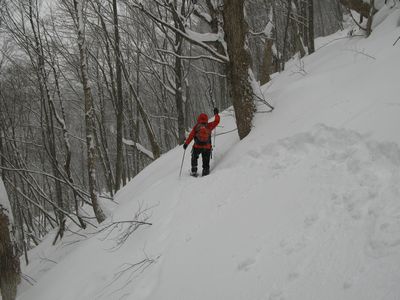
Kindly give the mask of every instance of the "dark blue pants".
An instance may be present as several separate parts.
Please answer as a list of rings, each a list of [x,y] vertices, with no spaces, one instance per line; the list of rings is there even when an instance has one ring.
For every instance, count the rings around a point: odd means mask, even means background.
[[[211,149],[193,148],[192,150],[191,169],[192,173],[197,173],[198,159],[201,153],[202,156],[202,166],[203,170],[202,174],[205,175],[209,174],[210,168]]]

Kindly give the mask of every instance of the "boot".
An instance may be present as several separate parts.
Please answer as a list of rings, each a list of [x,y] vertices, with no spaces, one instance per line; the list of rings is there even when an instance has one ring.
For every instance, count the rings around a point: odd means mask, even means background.
[[[198,176],[197,172],[197,168],[192,168],[191,171],[190,175],[194,177],[197,177]]]

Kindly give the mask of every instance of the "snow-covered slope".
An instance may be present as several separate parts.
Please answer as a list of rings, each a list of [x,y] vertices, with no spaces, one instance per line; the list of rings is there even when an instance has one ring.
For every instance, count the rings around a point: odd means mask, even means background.
[[[391,46],[400,34],[400,10],[383,8],[381,22],[369,39],[358,37],[340,39],[346,32],[318,40],[320,49],[301,63],[295,60],[264,89],[264,95],[273,101],[276,108],[272,114],[257,113],[254,130],[244,141],[238,140],[231,111],[224,111],[218,133],[225,133],[217,137],[211,176],[196,179],[187,176],[190,158],[187,152],[183,178],[178,178],[183,149],[175,148],[148,167],[117,195],[118,205],[104,226],[112,222],[132,220],[136,214],[139,219],[153,224],[141,226],[127,237],[128,223],[96,233],[93,229],[78,232],[82,235],[70,234],[57,247],[50,247],[52,236],[31,252],[32,264],[23,270],[37,281],[34,287],[21,287],[19,300],[123,299],[146,300],[184,300],[339,299],[400,299],[400,133],[399,45]]]

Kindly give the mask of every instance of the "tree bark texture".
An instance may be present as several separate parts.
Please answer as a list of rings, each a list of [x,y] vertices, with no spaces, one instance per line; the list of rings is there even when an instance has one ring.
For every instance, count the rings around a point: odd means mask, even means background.
[[[288,0],[287,4],[287,10],[286,23],[285,27],[283,45],[281,63],[282,63],[281,70],[283,71],[285,68],[285,63],[287,60],[286,54],[287,50],[288,32],[290,21],[291,12],[292,8],[292,0]]]
[[[114,52],[115,50],[116,68],[116,74],[117,96],[116,102],[117,118],[117,157],[116,166],[115,187],[115,191],[119,191],[122,178],[123,168],[123,126],[124,117],[123,110],[123,101],[122,78],[121,60],[120,45],[120,37],[118,25],[118,16],[117,1],[113,0],[113,9],[114,29],[115,45]]]
[[[261,85],[265,84],[270,81],[270,74],[272,73],[272,69],[273,57],[272,48],[274,41],[268,38],[265,42],[264,56],[263,57],[262,71],[260,75],[260,83]]]
[[[0,204],[0,285],[1,295],[3,300],[13,300],[16,298],[17,286],[20,281],[20,273],[19,258],[15,255],[11,238],[9,230],[9,220],[7,214],[3,210],[3,208]]]
[[[308,44],[308,54],[315,52],[314,35],[314,0],[308,0],[308,40],[307,38]]]
[[[368,18],[367,27],[367,38],[372,32],[372,26],[374,14],[376,13],[375,4],[375,0],[370,0],[370,10]]]
[[[246,35],[248,30],[248,26],[245,20],[244,13],[244,0],[239,0],[235,1],[225,0],[223,12],[225,39],[229,57],[229,61],[227,70],[228,84],[231,95],[233,105],[240,139],[245,138],[250,132],[252,128],[252,122],[255,110],[254,98],[253,97],[254,93],[250,82],[249,71],[251,63],[251,57],[246,48]]]
[[[363,2],[363,0],[340,0],[340,3],[349,9],[353,10],[357,12],[363,17],[368,18],[370,14],[370,4]]]
[[[77,29],[80,60],[80,66],[81,76],[84,94],[85,110],[86,139],[87,149],[87,165],[89,185],[89,191],[91,200],[96,218],[99,223],[103,222],[105,220],[105,216],[99,204],[97,190],[96,166],[95,127],[95,115],[93,99],[87,70],[87,62],[86,45],[83,28],[82,2],[78,0],[74,0],[74,6],[76,14],[78,27]]]

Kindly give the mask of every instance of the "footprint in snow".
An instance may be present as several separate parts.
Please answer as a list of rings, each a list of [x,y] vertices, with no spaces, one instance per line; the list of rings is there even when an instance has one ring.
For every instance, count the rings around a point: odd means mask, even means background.
[[[238,264],[237,269],[240,271],[248,271],[251,267],[257,261],[253,258],[247,258]]]
[[[300,274],[299,276],[299,273],[295,272],[293,272],[289,274],[288,277],[288,281],[293,281],[299,278]]]
[[[347,281],[343,283],[343,289],[346,290],[350,289],[352,286],[352,282],[351,281]]]
[[[305,226],[306,228],[311,226],[318,220],[318,216],[317,214],[313,214],[308,216],[307,216],[304,221]]]
[[[285,299],[284,295],[282,291],[275,291],[270,294],[268,299],[271,300],[285,300]]]

